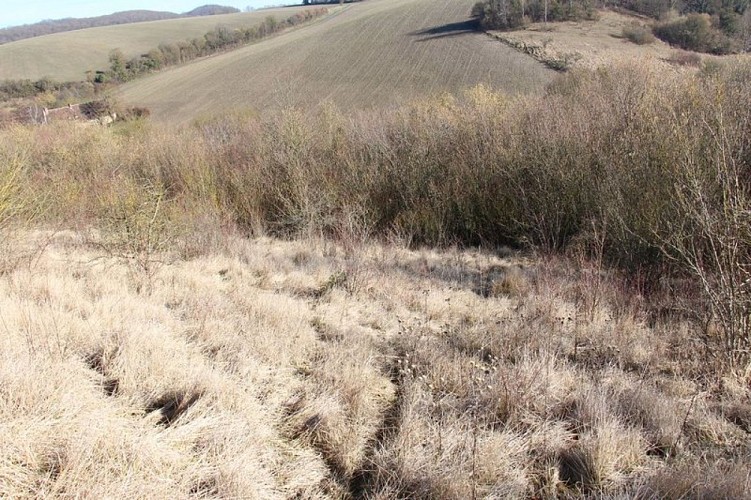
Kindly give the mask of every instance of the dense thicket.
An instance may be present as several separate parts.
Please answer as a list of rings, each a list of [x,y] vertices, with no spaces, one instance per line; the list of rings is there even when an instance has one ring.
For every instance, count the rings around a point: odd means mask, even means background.
[[[24,132],[26,140],[6,134],[1,150],[5,156],[22,150],[25,188],[39,200],[55,200],[47,218],[73,221],[110,210],[105,193],[147,201],[154,193],[162,193],[166,217],[179,226],[210,218],[227,221],[247,230],[289,236],[307,233],[397,235],[415,243],[531,246],[553,250],[576,246],[595,249],[614,264],[642,277],[666,269],[702,278],[716,315],[725,317],[733,352],[739,337],[749,342],[751,235],[751,107],[751,66],[744,64],[689,76],[630,66],[569,75],[557,82],[545,96],[511,99],[479,87],[459,99],[445,98],[351,120],[329,109],[315,119],[291,109],[266,120],[227,117],[208,122],[178,134],[154,131],[118,136],[107,133]]]
[[[528,22],[591,19],[596,16],[596,4],[594,0],[484,0],[475,4],[472,10],[472,15],[478,19],[481,27],[485,29],[511,29],[519,27]]]
[[[695,13],[715,15],[719,16],[723,12],[727,13],[731,12],[742,15],[747,9],[749,4],[749,0],[680,0],[676,1],[672,0],[616,0],[606,1],[602,3],[605,6],[615,6],[646,15],[655,19],[660,19],[667,15],[671,10],[681,14]]]
[[[688,50],[719,55],[728,54],[740,50],[739,43],[717,26],[708,14],[693,13],[669,22],[659,24],[655,26],[654,32],[657,37],[671,44]],[[733,31],[737,32],[734,27]]]

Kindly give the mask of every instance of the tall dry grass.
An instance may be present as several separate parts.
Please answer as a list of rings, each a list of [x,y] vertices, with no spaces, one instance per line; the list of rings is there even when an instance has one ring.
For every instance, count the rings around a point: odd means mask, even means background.
[[[0,276],[0,497],[242,498],[574,498],[582,496],[644,498],[749,498],[748,430],[751,401],[747,375],[736,373],[712,380],[707,364],[697,357],[690,330],[681,322],[649,328],[645,312],[612,272],[603,272],[598,291],[584,285],[591,269],[560,258],[531,259],[475,250],[413,250],[394,245],[339,243],[315,238],[293,241],[229,236],[211,251],[157,268],[149,290],[133,287],[130,263],[108,254],[81,232],[59,231],[51,236],[39,232],[24,235],[28,244],[43,238],[46,246],[32,266],[19,266]]]
[[[557,80],[543,96],[506,97],[479,86],[459,96],[443,95],[394,110],[346,116],[329,106],[314,117],[294,109],[258,119],[239,115],[206,120],[176,132],[138,123],[125,124],[113,129],[52,127],[4,130],[0,137],[0,156],[12,160],[15,151],[24,150],[22,188],[47,204],[43,215],[46,221],[72,221],[102,229],[99,241],[149,274],[150,255],[171,242],[208,238],[207,226],[288,237],[319,235],[349,240],[373,236],[415,244],[508,246],[558,250],[574,248],[631,273],[645,294],[689,276],[705,299],[706,308],[691,307],[698,319],[719,334],[705,335],[711,352],[741,366],[750,346],[747,262],[751,245],[747,229],[751,111],[741,104],[751,99],[748,62],[734,62],[703,73],[670,72],[662,66],[620,65],[592,72],[576,71]],[[202,247],[182,244],[171,246],[186,256]]]

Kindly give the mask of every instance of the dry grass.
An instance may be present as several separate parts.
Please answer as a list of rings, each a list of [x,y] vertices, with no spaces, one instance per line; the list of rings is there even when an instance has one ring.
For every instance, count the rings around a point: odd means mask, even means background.
[[[659,40],[648,44],[637,44],[630,41],[624,36],[624,30],[633,30],[635,25],[646,25],[645,20],[640,17],[609,11],[602,11],[596,21],[576,21],[551,23],[546,25],[542,23],[531,24],[526,30],[507,32],[491,32],[493,36],[546,63],[567,62],[566,68],[583,67],[592,69],[611,64],[616,61],[626,61],[665,60],[669,58],[673,50],[669,45]],[[651,34],[648,24],[645,30]]]
[[[145,53],[163,43],[175,43],[201,36],[220,25],[231,28],[248,27],[262,23],[267,16],[273,16],[279,20],[306,9],[306,7],[263,10],[254,12],[176,19],[100,27],[61,33],[27,39],[2,45],[0,49],[0,79],[37,79],[48,77],[58,81],[84,81],[86,71],[103,70],[109,67],[108,57],[111,50],[118,48],[129,58]]]
[[[337,15],[324,21],[245,48],[154,75],[125,85],[117,97],[125,102],[150,108],[154,119],[167,122],[185,122],[195,118],[246,109],[258,111],[286,106],[297,106],[312,109],[329,100],[346,110],[392,106],[440,92],[453,92],[482,83],[512,93],[540,91],[552,77],[552,72],[515,50],[492,43],[485,35],[474,31],[468,20],[473,0],[369,0],[349,5]]]
[[[543,96],[506,97],[481,86],[462,95],[421,101],[397,111],[349,117],[327,107],[315,118],[294,110],[260,119],[231,116],[175,131],[137,122],[110,128],[12,127],[0,132],[5,223],[0,278],[0,489],[1,497],[442,498],[515,497],[748,498],[751,380],[747,357],[725,364],[722,348],[696,328],[704,302],[679,262],[660,279],[611,270],[608,261],[637,273],[666,262],[643,247],[663,220],[682,224],[690,210],[667,211],[654,203],[674,199],[681,173],[708,174],[700,197],[711,216],[734,200],[742,218],[748,213],[744,192],[717,190],[712,172],[729,164],[748,170],[749,111],[737,104],[748,101],[748,67],[740,65],[695,74],[661,73],[658,66],[615,67],[592,74],[579,70],[561,79]],[[556,252],[542,257],[502,249],[506,240]],[[485,249],[452,249],[452,240]],[[442,250],[419,248],[418,243],[442,245]],[[736,248],[748,249],[748,239],[736,239]],[[685,232],[666,233],[686,242]]]
[[[128,263],[102,252],[78,232],[19,233],[16,242],[41,248],[38,260],[0,274],[0,497],[64,497],[377,498],[568,497],[582,494],[652,498],[748,497],[747,409],[751,399],[747,374],[727,377],[720,386],[693,377],[693,367],[673,364],[689,347],[688,331],[676,325],[653,330],[644,325],[638,308],[624,306],[626,292],[610,277],[603,278],[597,314],[591,315],[579,286],[582,273],[564,261],[503,257],[479,251],[431,251],[353,242],[344,246],[316,239],[287,242],[226,236],[221,244],[191,260],[174,260],[156,270],[149,290],[134,288]],[[481,293],[488,279],[495,294]]]

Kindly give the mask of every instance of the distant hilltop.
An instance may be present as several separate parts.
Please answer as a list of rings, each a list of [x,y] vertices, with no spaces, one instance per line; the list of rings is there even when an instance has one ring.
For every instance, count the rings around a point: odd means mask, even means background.
[[[95,27],[153,21],[185,17],[193,17],[235,13],[239,13],[239,9],[232,7],[217,5],[204,5],[182,14],[164,11],[136,10],[123,11],[107,15],[85,18],[68,18],[57,20],[45,20],[37,23],[0,29],[0,44],[56,33]]]
[[[205,16],[237,13],[241,11],[233,7],[212,4],[198,7],[188,12],[183,14],[182,17],[190,17]]]
[[[344,3],[348,3],[360,1],[362,0],[303,0],[303,5],[321,4]]]

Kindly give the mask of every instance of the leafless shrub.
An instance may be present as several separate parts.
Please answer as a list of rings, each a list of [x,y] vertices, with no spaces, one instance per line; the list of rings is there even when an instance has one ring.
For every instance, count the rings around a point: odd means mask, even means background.
[[[672,54],[668,60],[668,62],[681,66],[688,66],[697,67],[701,64],[702,60],[701,55],[695,52],[684,51],[680,50],[675,50]]]
[[[636,23],[633,23],[623,28],[622,33],[623,36],[635,44],[642,45],[650,44],[655,42],[656,38],[649,28]]]
[[[101,207],[98,236],[93,239],[93,243],[103,249],[111,256],[129,263],[132,277],[137,291],[149,292],[159,268],[165,263],[166,254],[177,232],[165,215],[167,201],[163,192],[155,187],[145,188],[129,183],[127,179],[123,179],[111,191],[102,193],[99,202]]]

